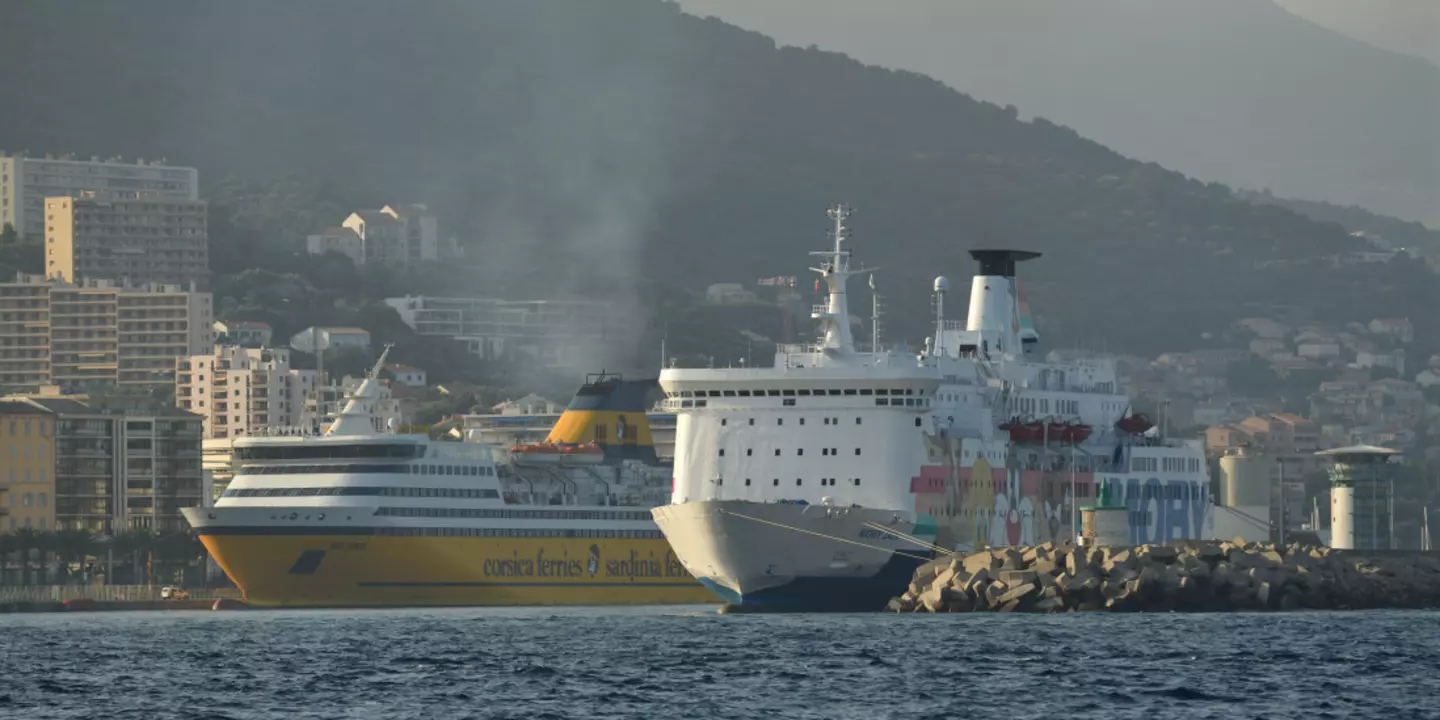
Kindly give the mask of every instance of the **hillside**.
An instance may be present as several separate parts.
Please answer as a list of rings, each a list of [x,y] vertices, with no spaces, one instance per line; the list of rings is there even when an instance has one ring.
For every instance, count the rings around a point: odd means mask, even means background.
[[[1279,8],[1270,0],[1026,0],[913,0],[898,4],[804,0],[679,0],[688,11],[712,15],[798,46],[816,44],[874,64],[928,74],[962,91],[1076,128],[1080,133],[1128,155],[1160,163],[1192,176],[1293,197],[1358,205],[1380,213],[1440,225],[1440,135],[1440,66],[1363,43]],[[1385,18],[1434,17],[1433,2],[1415,2],[1409,10],[1387,0],[1287,0],[1286,5],[1350,29]],[[1416,22],[1406,36],[1440,49],[1436,27]]]
[[[9,150],[139,156],[198,166],[212,209],[212,250],[229,303],[264,307],[280,296],[254,289],[294,282],[274,275],[234,275],[250,265],[285,274],[308,266],[295,257],[301,235],[332,211],[390,201],[428,201],[466,245],[470,265],[428,277],[390,278],[387,292],[465,292],[604,299],[631,305],[638,330],[615,340],[651,361],[657,297],[702,290],[708,283],[803,273],[804,252],[824,243],[824,206],[839,199],[857,206],[855,252],[880,272],[893,340],[925,332],[930,278],[939,273],[962,279],[973,272],[966,248],[1001,245],[1043,251],[1048,257],[1025,267],[1046,340],[1150,353],[1198,345],[1236,318],[1282,305],[1337,319],[1366,319],[1434,305],[1435,282],[1420,262],[1338,271],[1319,258],[1358,247],[1342,228],[1235,198],[1228,189],[1132,160],[1047,121],[1021,122],[1015,109],[982,102],[920,75],[869,67],[836,53],[778,47],[768,38],[652,0],[477,3],[455,0],[397,5],[386,0],[252,1],[139,0],[122,4],[53,0],[5,4],[0,22],[0,88],[10,100],[0,116],[0,139]]]

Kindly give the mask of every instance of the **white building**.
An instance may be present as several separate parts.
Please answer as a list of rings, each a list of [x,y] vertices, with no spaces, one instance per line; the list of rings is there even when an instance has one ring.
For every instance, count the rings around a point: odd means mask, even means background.
[[[1406,318],[1378,318],[1371,321],[1368,326],[1371,333],[1390,337],[1402,343],[1411,343],[1414,338],[1414,331],[1412,323]]]
[[[409,387],[425,387],[427,383],[427,376],[425,370],[411,366],[397,363],[392,363],[384,366],[384,371],[390,374],[396,382]]]
[[[213,326],[216,335],[215,340],[217,344],[229,344],[247,347],[265,347],[271,344],[273,330],[267,323],[255,321],[216,321]]]
[[[756,293],[745,289],[743,285],[736,283],[716,283],[707,287],[706,294],[706,302],[715,305],[744,304],[756,303],[757,299]]]
[[[203,417],[205,439],[220,439],[259,434],[261,428],[287,427],[314,427],[306,413],[308,397],[314,393],[315,371],[290,368],[290,351],[283,349],[219,346],[211,353],[176,359],[176,405]]]
[[[320,347],[329,352],[349,348],[357,348],[369,352],[371,348],[371,337],[369,332],[359,328],[347,327],[317,327],[308,328],[291,337],[290,347],[303,352],[313,352],[313,348]]]
[[[365,262],[364,254],[363,241],[359,234],[352,228],[343,226],[335,226],[318,233],[308,235],[306,248],[308,253],[312,255],[322,255],[328,252],[334,252],[347,256],[357,267]]]
[[[613,308],[610,304],[585,301],[513,301],[491,298],[445,298],[422,296],[408,296],[401,298],[389,298],[384,301],[396,310],[404,322],[421,335],[445,337],[466,343],[469,350],[483,360],[527,356],[550,367],[578,367],[591,359],[584,354],[586,346],[604,342],[622,320],[612,316]]]
[[[139,160],[131,164],[115,158],[104,160],[94,156],[88,161],[10,156],[0,158],[0,227],[10,223],[22,236],[43,234],[44,201],[46,197],[86,197],[99,201],[159,199],[199,200],[198,171],[193,168],[173,166]]]
[[[1399,375],[1403,375],[1405,370],[1405,357],[1402,351],[1360,351],[1356,357],[1356,366],[1364,368],[1387,368],[1393,370]]]

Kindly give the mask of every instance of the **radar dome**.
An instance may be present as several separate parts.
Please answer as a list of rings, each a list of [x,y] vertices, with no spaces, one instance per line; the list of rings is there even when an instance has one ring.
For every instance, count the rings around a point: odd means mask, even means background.
[[[949,287],[949,283],[947,278],[943,276],[935,277],[934,283],[933,281],[934,292],[939,293],[948,292]]]

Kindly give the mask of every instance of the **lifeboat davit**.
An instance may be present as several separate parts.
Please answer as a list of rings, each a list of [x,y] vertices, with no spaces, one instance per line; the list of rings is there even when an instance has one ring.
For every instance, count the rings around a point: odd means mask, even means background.
[[[1136,413],[1123,418],[1116,422],[1116,428],[1122,432],[1129,434],[1142,434],[1154,427],[1154,423],[1144,413]]]
[[[1093,428],[1089,425],[1076,423],[1068,426],[1062,441],[1071,444],[1079,444],[1084,442],[1093,432]]]

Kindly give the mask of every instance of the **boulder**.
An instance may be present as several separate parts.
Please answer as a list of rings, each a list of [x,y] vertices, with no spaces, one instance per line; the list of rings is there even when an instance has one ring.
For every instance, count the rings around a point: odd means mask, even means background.
[[[1006,548],[994,551],[994,556],[1000,563],[999,568],[1007,570],[1019,570],[1024,569],[1024,562],[1020,552],[1013,548]]]
[[[1041,575],[1052,576],[1062,572],[1059,564],[1053,559],[1049,557],[1041,557],[1031,564],[1030,569]]]
[[[1038,588],[1033,584],[1023,584],[1013,588],[997,599],[1003,605],[1012,602],[1018,602],[1038,592]]]
[[[984,587],[991,583],[993,579],[988,570],[981,569],[969,577],[964,587],[966,591],[973,595],[977,595],[983,591]]]
[[[1019,608],[1020,604],[1020,600],[1012,600],[1007,602],[1006,602],[999,606],[998,611],[1006,613],[1013,612]]]
[[[886,610],[888,612],[906,612],[910,610],[910,605],[900,598],[893,598],[887,603]]]
[[[1037,577],[1037,572],[1030,570],[1002,570],[999,574],[1000,580],[1012,588],[1028,584],[1035,584]]]
[[[1207,563],[1212,565],[1224,559],[1226,554],[1218,545],[1207,543],[1197,546],[1194,556]]]
[[[1058,597],[1051,597],[1041,599],[1035,604],[1033,609],[1037,612],[1047,613],[1062,612],[1065,608],[1065,604],[1064,600]]]
[[[919,600],[925,609],[933,613],[944,611],[946,603],[945,593],[946,587],[941,585],[932,585],[927,590],[920,594]]]

